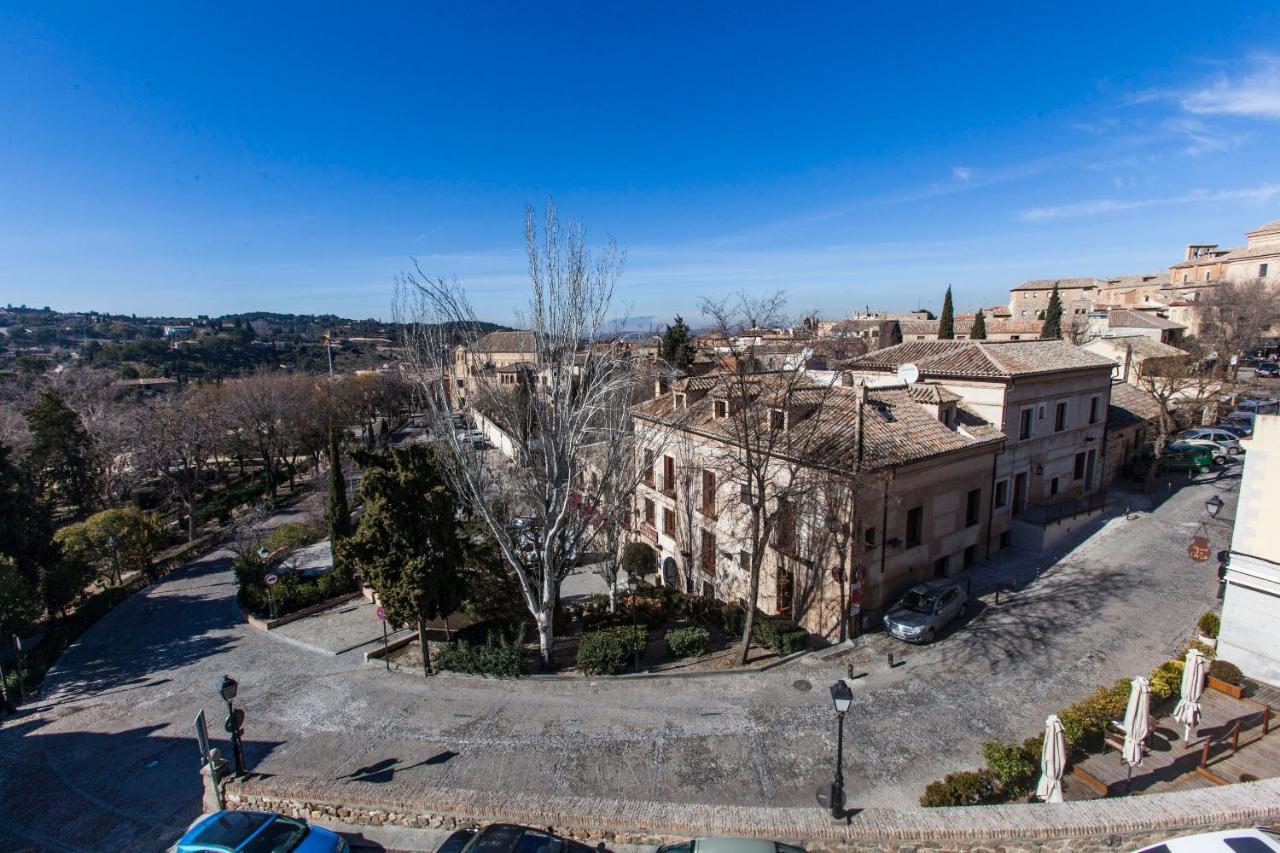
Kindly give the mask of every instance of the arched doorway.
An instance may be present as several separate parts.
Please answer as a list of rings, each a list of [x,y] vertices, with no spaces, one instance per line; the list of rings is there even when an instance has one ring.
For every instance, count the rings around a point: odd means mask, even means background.
[[[670,557],[666,557],[662,563],[662,576],[664,586],[670,587],[674,589],[679,589],[679,581],[677,565],[674,559]]]

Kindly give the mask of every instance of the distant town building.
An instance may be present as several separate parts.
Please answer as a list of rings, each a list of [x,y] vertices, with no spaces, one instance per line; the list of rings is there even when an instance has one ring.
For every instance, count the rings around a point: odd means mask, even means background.
[[[1012,289],[1009,309],[1012,319],[1038,319],[1047,308],[1053,292],[1056,287],[1063,306],[1064,321],[1070,317],[1088,315],[1105,281],[1092,278],[1065,278],[1061,279],[1039,279],[1025,282]]]

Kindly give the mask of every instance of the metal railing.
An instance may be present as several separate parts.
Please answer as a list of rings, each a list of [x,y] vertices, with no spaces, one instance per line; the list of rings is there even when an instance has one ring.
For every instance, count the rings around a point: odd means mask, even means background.
[[[1094,512],[1103,509],[1106,505],[1106,495],[1103,491],[1077,499],[1053,504],[1030,507],[1014,514],[1016,519],[1042,526],[1048,525],[1066,518]]]
[[[1262,737],[1269,733],[1270,723],[1273,712],[1270,706],[1264,706],[1262,711],[1243,716],[1233,720],[1228,730],[1219,736],[1206,739],[1201,751],[1200,768],[1207,768],[1210,758],[1211,749],[1216,746],[1230,743],[1230,750],[1227,756],[1234,755],[1240,748],[1239,742],[1241,731],[1251,727],[1260,720],[1262,725]],[[1225,753],[1219,753],[1214,757],[1222,757]]]

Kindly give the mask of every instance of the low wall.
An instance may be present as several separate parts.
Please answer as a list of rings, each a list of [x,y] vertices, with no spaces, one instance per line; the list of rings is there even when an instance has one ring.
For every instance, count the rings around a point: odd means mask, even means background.
[[[557,833],[589,842],[648,844],[704,835],[751,836],[798,842],[811,851],[878,851],[893,853],[918,848],[941,851],[1131,850],[1176,835],[1250,826],[1280,821],[1280,779],[1154,795],[1056,804],[1029,804],[951,808],[868,809],[855,814],[847,825],[832,820],[817,807],[728,806],[548,796],[520,791],[489,792],[418,786],[396,792],[387,786],[274,776],[228,782],[225,793],[227,807],[265,809],[310,819],[328,818],[351,824],[446,828],[505,821],[550,828]]]
[[[263,620],[244,611],[246,619],[250,625],[260,630],[268,631],[342,604],[363,596],[361,590],[341,595],[273,619]]]

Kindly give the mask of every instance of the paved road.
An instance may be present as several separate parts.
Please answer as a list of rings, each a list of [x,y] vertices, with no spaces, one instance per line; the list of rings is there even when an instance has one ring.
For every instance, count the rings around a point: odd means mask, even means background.
[[[246,626],[236,616],[227,552],[215,553],[128,600],[94,627],[50,675],[45,696],[0,727],[0,850],[160,849],[197,815],[199,790],[191,721],[202,707],[216,730],[223,714],[215,689],[224,672],[238,677],[247,720],[249,762],[259,771],[343,780],[362,788],[439,784],[501,790],[532,788],[578,794],[709,802],[807,804],[830,773],[833,717],[825,687],[844,667],[815,661],[765,673],[692,679],[491,681],[442,676],[426,680],[362,664],[357,654],[316,654]],[[1212,489],[1234,506],[1235,479],[1185,488],[1151,515],[1116,520],[1034,582],[1033,558],[1005,559],[991,571],[1026,587],[931,647],[907,650],[907,664],[889,671],[879,660],[887,639],[872,638],[852,656],[871,675],[859,682],[848,728],[847,790],[856,805],[913,804],[925,782],[975,763],[982,740],[1037,732],[1044,714],[1117,677],[1143,673],[1173,653],[1217,593],[1213,564],[1192,564],[1183,553]],[[1225,547],[1225,532],[1217,528],[1212,547]]]

